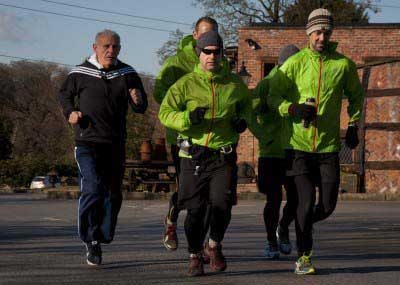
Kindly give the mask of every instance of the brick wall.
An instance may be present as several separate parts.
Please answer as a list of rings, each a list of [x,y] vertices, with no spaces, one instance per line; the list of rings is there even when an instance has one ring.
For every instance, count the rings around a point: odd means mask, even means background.
[[[252,76],[248,86],[253,89],[263,77],[263,67],[265,62],[273,62],[277,60],[278,53],[283,46],[289,44],[294,44],[300,47],[306,47],[308,40],[303,28],[289,27],[255,26],[257,27],[246,27],[239,29],[238,52],[238,63],[244,62],[248,71]],[[338,27],[334,30],[331,40],[339,42],[338,51],[346,55],[358,64],[381,57],[400,57],[400,24],[375,25],[371,24],[366,26]],[[388,161],[400,161],[400,132],[396,130],[385,130],[367,129],[365,135],[366,140],[365,151],[365,162]],[[392,95],[381,97],[368,97],[366,107],[366,123],[400,123],[400,91],[397,97]],[[367,192],[383,192],[387,191],[394,192],[400,191],[400,169],[388,169],[384,170],[374,169],[367,169],[365,175],[365,187]],[[378,90],[400,88],[400,63],[392,63],[371,68],[368,89]],[[241,138],[239,145],[239,161],[257,162],[257,144],[251,134],[246,132]],[[348,122],[347,109],[347,100],[344,100],[342,105],[341,120],[341,129],[345,130]],[[256,42],[261,48],[253,51],[244,40],[249,38]]]
[[[400,131],[393,126],[400,123],[400,88],[400,63],[393,63],[371,68],[369,84],[369,88],[375,94],[383,97],[368,97],[366,108],[366,124],[375,124],[379,123],[384,124],[390,128],[379,129],[367,128],[365,136],[366,143],[365,148],[365,159],[367,166],[365,176],[365,186],[367,192],[389,192],[396,193],[400,192],[400,169],[395,165],[388,167],[384,170],[368,167],[368,163],[385,162],[400,162]]]
[[[241,133],[240,139],[237,150],[238,158],[239,162],[248,162],[250,165],[255,166],[257,165],[258,153],[258,141],[247,129],[242,135]]]
[[[287,44],[294,44],[301,48],[307,46],[308,42],[308,38],[304,28],[294,27],[281,27],[264,25],[266,26],[243,27],[238,30],[238,63],[244,61],[248,71],[252,76],[249,86],[252,89],[262,77],[263,73],[263,61],[271,59],[277,59],[280,49]],[[330,40],[339,42],[337,50],[350,58],[357,63],[363,63],[365,58],[371,57],[400,56],[400,24],[375,25],[371,24],[366,26],[336,27]],[[244,40],[251,39],[257,43],[261,48],[257,50],[252,50]]]

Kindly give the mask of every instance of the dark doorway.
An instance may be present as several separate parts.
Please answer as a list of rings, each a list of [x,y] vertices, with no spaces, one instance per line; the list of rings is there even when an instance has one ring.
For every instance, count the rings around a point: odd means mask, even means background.
[[[264,63],[263,66],[263,78],[267,76],[274,67],[275,67],[276,63],[266,62],[268,63]]]

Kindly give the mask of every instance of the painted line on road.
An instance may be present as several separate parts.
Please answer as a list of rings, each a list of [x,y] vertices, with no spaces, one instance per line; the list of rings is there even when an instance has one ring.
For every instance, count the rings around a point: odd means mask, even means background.
[[[43,220],[52,221],[67,221],[67,220],[51,217],[46,217],[44,218],[43,219]]]

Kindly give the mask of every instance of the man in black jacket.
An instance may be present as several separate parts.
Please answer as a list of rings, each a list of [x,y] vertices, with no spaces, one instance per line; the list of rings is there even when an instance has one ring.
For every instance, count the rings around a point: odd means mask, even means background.
[[[81,239],[87,246],[87,264],[92,265],[100,265],[102,261],[101,243],[110,243],[113,239],[118,215],[122,201],[121,187],[124,170],[126,129],[126,115],[129,104],[134,112],[144,113],[147,107],[147,97],[140,78],[134,69],[117,58],[121,48],[119,35],[115,32],[110,30],[105,30],[97,33],[93,47],[94,54],[83,63],[72,69],[61,89],[59,97],[65,117],[74,129],[76,146],[75,155],[80,174],[80,185],[81,195],[79,201],[78,231]]]

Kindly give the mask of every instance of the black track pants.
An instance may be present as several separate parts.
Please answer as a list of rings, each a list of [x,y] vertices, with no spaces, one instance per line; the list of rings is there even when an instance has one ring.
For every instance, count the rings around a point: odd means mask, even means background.
[[[188,249],[189,253],[196,253],[201,252],[206,233],[205,225],[209,216],[210,238],[217,242],[221,242],[231,219],[231,210],[233,202],[232,188],[232,183],[236,183],[234,172],[236,169],[236,154],[234,153],[224,159],[207,159],[202,162],[201,171],[195,174],[197,162],[188,158],[181,158],[181,171],[179,196],[178,203],[180,207],[187,209],[187,215],[185,221],[185,232],[188,243]]]
[[[323,220],[332,214],[336,206],[338,194],[340,177],[339,158],[337,153],[308,153],[297,151],[288,152],[288,167],[287,174],[293,176],[296,188],[298,203],[296,214],[296,231],[298,252],[301,254],[312,250],[312,229],[313,223]],[[320,198],[317,206],[315,206],[316,196],[316,185],[320,179],[319,192]]]
[[[264,222],[267,234],[267,239],[270,244],[277,244],[276,231],[279,222],[281,226],[287,228],[294,219],[296,210],[296,195],[293,183],[289,183],[292,179],[286,179],[285,174],[285,159],[260,157],[258,161],[258,187],[260,192],[266,194],[267,200],[263,212]],[[282,186],[285,186],[287,198],[287,202],[283,210],[283,215],[280,222],[279,221],[280,208],[282,199]]]

